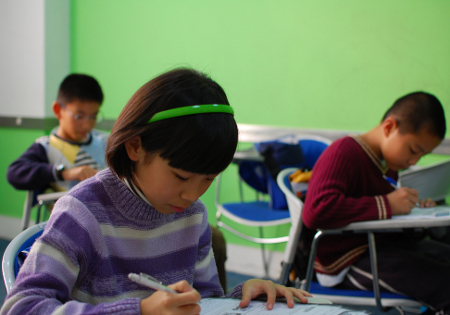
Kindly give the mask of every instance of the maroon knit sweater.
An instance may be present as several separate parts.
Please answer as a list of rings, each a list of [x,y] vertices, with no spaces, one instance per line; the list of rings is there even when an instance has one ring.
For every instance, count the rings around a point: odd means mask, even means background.
[[[387,169],[373,152],[360,138],[356,137],[345,137],[336,141],[327,148],[320,157],[314,167],[312,177],[309,184],[302,217],[306,226],[313,230],[323,228],[338,228],[359,221],[391,219],[391,210],[386,195],[395,189],[382,177],[385,175],[397,180],[398,173]],[[319,273],[336,274],[357,260],[368,248],[367,234],[353,234],[351,235],[341,235],[325,236],[320,240],[314,267]],[[396,236],[392,234],[375,235],[377,243]]]

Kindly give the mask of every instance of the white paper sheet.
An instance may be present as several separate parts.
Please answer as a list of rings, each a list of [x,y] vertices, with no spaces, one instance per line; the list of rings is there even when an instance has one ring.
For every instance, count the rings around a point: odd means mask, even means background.
[[[265,301],[252,300],[247,308],[239,308],[240,299],[216,298],[205,298],[200,301],[201,311],[200,315],[285,315],[296,314],[319,315],[356,315],[371,314],[370,312],[364,311],[356,311],[337,305],[331,305],[307,304],[295,303],[294,308],[289,308],[285,302],[277,302],[272,310],[267,310]]]
[[[410,214],[404,215],[398,215],[392,216],[392,219],[420,219],[428,217],[437,218],[435,217],[448,216],[450,215],[450,207],[448,206],[442,205],[444,206],[439,206],[427,208],[420,208],[416,207],[412,209]]]

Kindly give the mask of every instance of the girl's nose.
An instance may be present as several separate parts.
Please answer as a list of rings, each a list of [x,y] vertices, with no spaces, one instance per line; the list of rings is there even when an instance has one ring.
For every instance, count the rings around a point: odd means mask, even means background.
[[[188,201],[192,203],[193,202],[197,201],[200,196],[200,189],[194,185],[191,185],[191,186],[187,188],[184,190],[183,191],[181,195],[181,198]]]

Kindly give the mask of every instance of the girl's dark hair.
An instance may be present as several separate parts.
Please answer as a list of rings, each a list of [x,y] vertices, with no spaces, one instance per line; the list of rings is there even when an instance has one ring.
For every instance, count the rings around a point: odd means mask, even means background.
[[[445,137],[446,129],[446,124],[444,110],[439,100],[434,95],[424,92],[415,92],[406,95],[396,100],[392,106],[388,110],[383,117],[382,122],[389,116],[394,116],[398,124],[400,132],[417,134],[422,128],[426,128],[429,133],[442,139]]]
[[[198,114],[178,117],[147,123],[155,113],[169,109],[192,105],[213,104],[220,104],[229,105],[225,92],[218,84],[205,74],[192,69],[181,68],[162,74],[145,84],[132,96],[114,124],[108,140],[106,152],[106,160],[114,172],[121,178],[132,179],[134,168],[134,162],[129,159],[125,146],[125,141],[140,135],[142,146],[147,153],[157,153],[164,159],[168,160],[170,166],[193,173],[202,174],[217,174],[224,170],[231,162],[237,146],[238,138],[238,131],[236,122],[231,114],[221,113],[212,113]]]

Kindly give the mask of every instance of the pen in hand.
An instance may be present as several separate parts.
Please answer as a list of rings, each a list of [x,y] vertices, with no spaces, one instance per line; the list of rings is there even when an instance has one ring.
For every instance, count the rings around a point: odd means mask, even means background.
[[[170,293],[177,293],[175,294],[179,293],[175,291],[163,285],[163,284],[153,277],[144,273],[140,273],[139,275],[134,273],[128,273],[128,278],[134,282],[150,288],[156,290],[164,291]]]
[[[396,181],[390,177],[383,175],[383,177],[394,189],[395,190],[399,189],[399,185],[398,185],[397,181]],[[418,202],[416,202],[415,207],[421,208],[420,203]]]

